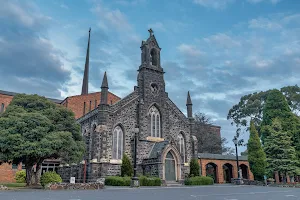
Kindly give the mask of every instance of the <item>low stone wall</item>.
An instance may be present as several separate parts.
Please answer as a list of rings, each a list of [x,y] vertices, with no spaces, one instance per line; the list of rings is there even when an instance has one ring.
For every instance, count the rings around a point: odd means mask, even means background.
[[[231,181],[232,184],[239,185],[256,185],[261,186],[265,185],[263,182],[259,181],[246,179],[242,179],[232,178]]]
[[[45,189],[52,190],[96,190],[105,188],[103,183],[74,183],[76,184],[68,183],[52,183],[54,184],[50,184],[46,185]]]
[[[0,191],[3,190],[8,190],[8,188],[6,186],[0,185]]]

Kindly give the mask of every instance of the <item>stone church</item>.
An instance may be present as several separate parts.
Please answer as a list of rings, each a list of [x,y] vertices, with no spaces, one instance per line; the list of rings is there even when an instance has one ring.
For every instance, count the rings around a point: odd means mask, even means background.
[[[77,120],[81,125],[82,133],[86,140],[87,148],[87,152],[85,160],[87,160],[87,179],[91,180],[111,175],[120,175],[122,158],[125,153],[132,161],[134,153],[134,138],[135,132],[138,136],[137,145],[137,168],[138,174],[157,176],[166,181],[180,181],[184,179],[185,175],[189,173],[189,162],[193,157],[197,158],[197,140],[193,133],[194,121],[192,111],[192,102],[189,92],[187,92],[187,116],[185,116],[169,97],[165,89],[164,70],[161,64],[161,49],[151,29],[149,30],[150,36],[146,41],[142,41],[141,47],[141,63],[138,69],[137,80],[137,84],[132,92],[115,104],[108,103],[109,83],[105,72],[101,87],[101,98],[99,106],[86,114]]]

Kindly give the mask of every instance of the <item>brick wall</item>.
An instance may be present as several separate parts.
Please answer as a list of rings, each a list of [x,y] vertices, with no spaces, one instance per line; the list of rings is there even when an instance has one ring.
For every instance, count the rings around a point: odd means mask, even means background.
[[[9,105],[13,98],[13,96],[6,95],[2,94],[0,94],[0,113],[1,111],[2,104],[4,104],[4,111],[8,105]]]
[[[226,164],[228,164],[232,166],[232,172],[233,178],[237,178],[238,176],[237,169],[237,165],[235,160],[224,160],[206,159],[199,159],[199,163],[201,168],[202,176],[206,176],[206,165],[209,164],[214,164],[216,167],[216,171],[217,175],[216,180],[217,178],[217,183],[225,183],[223,170],[223,166]],[[253,180],[254,180],[254,177],[250,169],[248,161],[239,161],[239,165],[246,165],[247,167],[247,169],[248,179]]]
[[[4,163],[3,162],[0,166],[0,183],[9,183],[16,182],[15,179],[15,175],[17,171],[22,170],[22,164],[18,165],[18,169],[12,169],[12,164]]]
[[[74,112],[76,120],[77,119],[81,117],[85,114],[94,109],[100,104],[101,92],[94,92],[96,93],[92,93],[84,95],[71,96],[66,98],[62,103],[62,105],[70,109]],[[121,99],[117,96],[109,92],[108,95],[108,102],[109,104],[113,104],[120,100]]]

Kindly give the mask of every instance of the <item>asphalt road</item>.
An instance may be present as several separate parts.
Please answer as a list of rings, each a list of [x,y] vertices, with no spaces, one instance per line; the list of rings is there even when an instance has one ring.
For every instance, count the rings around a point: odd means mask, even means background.
[[[154,188],[141,188],[137,189],[125,188],[107,188],[102,190],[76,191],[72,190],[68,191],[45,191],[37,190],[15,191],[6,191],[0,192],[0,200],[120,200],[136,200],[134,199],[143,200],[300,200],[300,189],[294,188],[282,188],[268,187],[246,186],[217,185],[213,186],[189,187],[164,188],[166,187]]]

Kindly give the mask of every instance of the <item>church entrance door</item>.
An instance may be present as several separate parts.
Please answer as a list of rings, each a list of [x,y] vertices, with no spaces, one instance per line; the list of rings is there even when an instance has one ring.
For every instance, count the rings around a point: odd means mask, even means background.
[[[175,160],[171,152],[168,152],[166,156],[165,163],[165,177],[166,181],[174,181],[176,180],[175,167]]]

